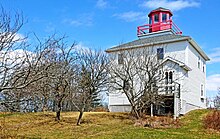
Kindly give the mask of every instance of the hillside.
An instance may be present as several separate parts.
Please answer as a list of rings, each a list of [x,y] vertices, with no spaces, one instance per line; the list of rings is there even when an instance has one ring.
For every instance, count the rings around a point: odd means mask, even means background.
[[[199,138],[197,139],[206,138],[220,138],[220,134],[210,130],[203,129],[201,120],[203,116],[209,112],[209,110],[195,110],[180,118],[182,125],[180,128],[158,129],[147,128],[143,127],[135,127],[134,122],[131,118],[128,113],[107,113],[101,112],[95,113],[91,112],[85,113],[83,118],[83,122],[81,126],[76,126],[76,120],[79,113],[71,112],[62,113],[62,120],[59,122],[54,121],[55,113],[30,113],[26,114],[20,113],[0,113],[1,133],[1,138],[61,138],[124,138],[129,139],[136,138],[140,139],[142,138],[146,139],[147,138],[163,139],[170,138],[168,139],[187,138],[185,139],[194,138]]]

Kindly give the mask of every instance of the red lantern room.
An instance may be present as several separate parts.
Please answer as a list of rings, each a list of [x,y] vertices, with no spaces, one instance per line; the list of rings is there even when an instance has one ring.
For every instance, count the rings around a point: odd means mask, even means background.
[[[172,18],[171,18],[173,14],[172,13],[169,9],[165,9],[165,8],[160,7],[150,12],[148,16],[149,18],[149,24],[143,25],[144,26],[139,26],[137,32],[138,37],[144,36],[150,33],[154,33],[154,32],[158,33],[166,31],[171,31],[176,34],[182,34],[182,33],[178,27],[173,23]]]
[[[172,22],[171,15],[172,17],[172,14],[170,10],[163,8],[159,7],[161,8],[158,8],[150,12],[148,16],[149,18],[149,22],[151,29],[150,28],[149,32],[155,32],[163,30],[171,29],[171,28],[170,24],[166,24],[169,22]]]

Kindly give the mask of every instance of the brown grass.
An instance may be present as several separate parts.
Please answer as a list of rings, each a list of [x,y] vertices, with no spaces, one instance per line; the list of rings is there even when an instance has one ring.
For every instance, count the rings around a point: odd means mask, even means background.
[[[184,138],[188,139],[193,138],[220,138],[220,133],[214,132],[208,132],[203,128],[202,119],[209,111],[207,110],[197,110],[191,112],[179,120],[183,124],[178,129],[174,126],[169,126],[169,128],[157,128],[158,126],[155,126],[155,128],[148,128],[141,126],[134,126],[135,120],[127,113],[120,113],[98,112],[88,112],[84,115],[81,126],[76,126],[77,117],[79,113],[75,112],[65,112],[61,113],[61,122],[54,121],[55,113],[24,113],[26,114],[18,113],[0,113],[0,124],[1,128],[0,133],[0,139],[9,138],[38,138],[59,139],[63,138],[70,139],[86,138],[90,139],[93,138],[97,139],[110,138],[125,138],[131,139],[135,138],[142,139],[168,139]],[[153,121],[159,121],[159,125],[165,127],[172,123],[172,119],[167,119],[163,117],[155,117],[155,119],[148,119]]]
[[[152,128],[179,128],[181,125],[180,121],[179,120],[179,119],[174,120],[172,117],[166,117],[162,116],[160,117],[154,116],[156,117],[148,117],[150,116],[143,118],[136,121],[134,125],[136,126],[140,126]]]
[[[220,111],[219,110],[215,110],[205,116],[203,120],[204,126],[204,127],[208,129],[212,129],[220,131]]]

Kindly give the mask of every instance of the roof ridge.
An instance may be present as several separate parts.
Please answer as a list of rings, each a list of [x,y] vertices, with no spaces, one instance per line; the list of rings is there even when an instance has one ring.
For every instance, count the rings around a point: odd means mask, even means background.
[[[159,43],[179,40],[188,39],[192,37],[180,35],[170,34],[163,34],[163,35],[148,37],[144,38],[140,38],[136,40],[133,40],[133,41],[118,45],[118,46],[113,47],[106,50],[107,52],[110,51],[117,51],[117,49],[122,49],[126,48],[127,49],[132,48],[138,46],[146,45],[155,43]]]

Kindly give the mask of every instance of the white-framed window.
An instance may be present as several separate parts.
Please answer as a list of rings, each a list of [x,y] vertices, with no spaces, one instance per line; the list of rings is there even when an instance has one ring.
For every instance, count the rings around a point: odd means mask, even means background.
[[[198,67],[200,70],[200,66],[201,62],[200,64],[201,59],[199,55],[198,57]]]
[[[166,84],[165,90],[166,92],[171,91],[171,93],[174,88],[172,87],[173,79],[173,71],[166,71],[165,74],[165,86]]]
[[[159,21],[159,14],[155,14],[154,17],[154,23],[158,23]]]
[[[164,49],[162,48],[157,48],[157,59],[159,60],[164,58]]]
[[[124,62],[123,58],[123,54],[118,54],[118,64],[123,64],[123,60]]]
[[[201,89],[201,94],[200,94],[203,99],[204,95],[204,86],[205,85],[201,84],[201,88],[200,91]]]
[[[167,15],[168,14],[164,13],[162,15],[162,22],[166,22],[167,20]]]
[[[205,62],[203,60],[203,66],[202,69],[204,73],[205,71]]]

